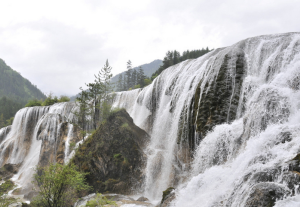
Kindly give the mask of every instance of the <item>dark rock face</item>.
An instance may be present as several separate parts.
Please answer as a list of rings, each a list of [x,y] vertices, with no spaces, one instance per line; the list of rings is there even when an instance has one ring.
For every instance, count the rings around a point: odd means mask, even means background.
[[[0,170],[0,175],[1,179],[2,179],[6,180],[12,178],[10,177],[14,177],[12,176],[17,173],[21,164],[5,164]]]
[[[87,176],[87,182],[94,188],[92,190],[100,193],[109,192],[126,194],[131,193],[132,189],[138,189],[142,183],[143,175],[143,170],[145,163],[145,154],[142,152],[149,137],[146,132],[135,125],[132,119],[124,109],[121,110],[110,115],[108,119],[102,123],[98,129],[79,147],[72,162],[73,162],[82,170],[89,173]]]
[[[245,207],[251,207],[255,206],[256,207],[271,207],[275,205],[276,200],[282,199],[286,193],[286,191],[281,187],[280,186],[273,183],[259,183],[253,187],[249,196],[245,204]]]
[[[198,85],[193,99],[191,105],[192,115],[191,113],[192,120],[190,121],[191,125],[191,133],[189,137],[189,145],[194,150],[197,139],[202,139],[206,134],[209,131],[216,125],[224,123],[233,121],[236,117],[237,109],[240,99],[241,87],[243,83],[243,80],[245,68],[244,52],[240,51],[236,54],[231,54],[229,53],[224,56],[223,62],[220,69],[218,74],[213,81],[209,82],[204,86],[204,90],[202,92],[201,89],[202,80]],[[195,137],[194,131],[196,131],[199,137]],[[199,96],[202,94],[202,97]]]

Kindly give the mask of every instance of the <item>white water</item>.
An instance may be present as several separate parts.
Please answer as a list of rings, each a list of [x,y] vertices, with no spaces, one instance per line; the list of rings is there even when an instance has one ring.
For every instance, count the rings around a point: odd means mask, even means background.
[[[3,133],[6,128],[0,129],[0,134],[3,138],[3,140],[0,144],[0,163],[2,167],[5,163],[18,164],[22,163],[18,173],[12,178],[18,185],[25,186],[31,183],[35,168],[40,160],[42,143],[46,141],[50,144],[50,148],[55,150],[58,136],[59,138],[60,129],[61,125],[65,122],[73,119],[73,115],[72,110],[77,107],[72,103],[58,103],[51,106],[43,107],[30,107],[24,108],[17,112],[9,133]],[[68,133],[65,148],[65,158],[70,158],[69,153],[69,141],[73,133],[73,125],[68,123]],[[50,162],[55,162],[55,159],[48,158]]]
[[[247,39],[227,48],[218,49],[195,60],[189,60],[171,67],[166,70],[150,85],[143,89],[118,93],[113,107],[125,107],[133,118],[136,124],[147,131],[151,136],[151,141],[146,151],[148,156],[145,186],[145,196],[153,200],[160,200],[163,190],[171,186],[176,186],[177,199],[171,204],[178,207],[213,206],[243,206],[253,189],[259,181],[255,180],[255,175],[273,170],[280,167],[281,171],[272,174],[272,183],[283,188],[288,192],[292,191],[287,186],[287,162],[296,156],[300,148],[300,94],[299,90],[300,72],[300,33],[291,33],[289,34],[264,36]],[[214,128],[202,141],[197,149],[189,171],[189,155],[185,154],[184,147],[176,142],[181,130],[187,125],[188,117],[182,118],[180,113],[188,111],[197,86],[201,79],[201,98],[206,83],[214,82],[226,54],[230,55],[231,59],[228,65],[231,77],[235,77],[235,56],[241,53],[245,54],[245,75],[241,91],[236,120],[232,123],[225,123]],[[299,195],[292,197],[287,196],[283,201],[278,201],[275,206],[300,206]],[[290,140],[284,141],[283,132],[289,133]]]

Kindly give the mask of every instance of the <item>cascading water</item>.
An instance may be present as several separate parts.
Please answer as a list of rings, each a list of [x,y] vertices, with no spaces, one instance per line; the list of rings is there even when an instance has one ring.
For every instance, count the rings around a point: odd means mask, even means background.
[[[116,93],[114,107],[125,107],[133,118],[136,124],[147,131],[151,136],[151,141],[146,150],[148,158],[146,170],[145,189],[145,195],[154,200],[160,200],[162,191],[171,186],[177,186],[176,198],[171,205],[181,207],[210,206],[255,206],[255,202],[265,202],[264,197],[253,200],[258,195],[269,196],[270,191],[274,195],[269,202],[273,205],[277,198],[275,206],[295,206],[300,205],[298,187],[299,174],[291,172],[290,161],[299,153],[300,145],[300,33],[295,33],[263,36],[246,39],[230,47],[217,49],[197,59],[183,62],[169,68],[156,78],[152,84],[143,89]]]
[[[44,166],[51,162],[64,162],[70,153],[69,144],[70,141],[73,137],[73,125],[67,122],[69,121],[73,121],[73,111],[77,109],[75,103],[58,103],[51,106],[41,107],[32,107],[24,108],[17,112],[12,126],[0,129],[0,147],[1,151],[0,156],[0,162],[1,166],[8,163],[11,164],[22,164],[18,172],[13,178],[13,180],[20,185],[28,188],[31,182],[35,167],[39,164],[40,166]],[[59,152],[60,148],[64,148],[61,153]],[[61,159],[59,153],[63,154]]]

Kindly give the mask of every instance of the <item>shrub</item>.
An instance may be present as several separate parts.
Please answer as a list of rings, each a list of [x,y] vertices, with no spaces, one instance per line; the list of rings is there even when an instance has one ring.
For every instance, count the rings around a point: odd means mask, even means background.
[[[38,167],[34,176],[35,183],[38,187],[38,195],[32,202],[32,206],[41,207],[49,207],[68,206],[75,201],[76,195],[77,192],[83,190],[89,190],[91,187],[87,185],[85,181],[85,177],[86,173],[78,172],[73,164],[66,165],[62,165],[57,163],[58,164],[51,164],[47,167],[42,168]]]
[[[102,207],[107,204],[113,205],[117,205],[116,202],[112,201],[108,199],[104,196],[102,194],[98,193],[95,199],[93,199],[87,202],[86,206],[89,207]]]

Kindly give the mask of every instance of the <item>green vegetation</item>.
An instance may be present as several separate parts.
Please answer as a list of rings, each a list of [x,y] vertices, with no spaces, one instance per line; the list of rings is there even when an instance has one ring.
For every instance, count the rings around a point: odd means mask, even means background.
[[[16,199],[7,197],[7,195],[6,195],[8,191],[12,190],[14,186],[13,182],[9,180],[6,181],[0,185],[0,207],[5,207],[9,206],[9,205],[17,202],[17,200]]]
[[[96,198],[91,200],[87,202],[86,206],[89,207],[102,207],[108,204],[113,205],[117,205],[116,202],[112,201],[108,199],[100,193],[99,192],[96,196]]]
[[[53,207],[70,206],[76,199],[76,195],[78,191],[89,190],[91,187],[86,184],[85,179],[86,174],[79,172],[73,164],[66,165],[62,165],[57,163],[58,164],[51,164],[47,167],[44,168],[38,167],[34,175],[35,183],[38,187],[38,196],[36,196],[30,204],[34,207]]]
[[[163,203],[168,195],[174,190],[176,189],[172,187],[170,187],[168,188],[164,191],[163,192],[163,196],[161,202],[162,203]]]
[[[150,78],[144,75],[144,71],[140,66],[138,70],[132,68],[132,64],[130,60],[127,63],[127,70],[123,77],[123,73],[118,75],[117,87],[117,91],[125,91],[140,88],[142,88],[150,84],[162,71],[171,66],[181,62],[188,59],[192,59],[197,58],[211,51],[207,48],[205,49],[203,48],[199,50],[185,51],[184,51],[182,55],[177,51],[176,50],[172,51],[168,51],[165,56],[163,61],[163,65],[160,66],[158,70],[154,72]]]
[[[152,80],[153,80],[163,71],[167,68],[171,66],[181,62],[188,59],[194,59],[199,57],[211,51],[207,48],[205,49],[203,48],[199,50],[195,50],[189,51],[190,50],[184,51],[182,55],[177,51],[176,50],[167,52],[165,58],[164,56],[163,64],[156,72],[152,74],[151,79]]]
[[[56,103],[62,102],[66,102],[70,101],[70,98],[66,96],[60,96],[60,98],[56,97],[58,96],[53,96],[51,92],[44,101],[42,99],[40,100],[35,99],[31,100],[29,100],[27,104],[26,103],[25,107],[42,106],[48,106],[52,105]]]
[[[114,95],[110,94],[112,90],[112,86],[111,85],[110,80],[112,76],[111,71],[112,69],[107,60],[105,64],[102,68],[96,76],[95,74],[95,79],[93,83],[86,84],[89,90],[84,90],[80,88],[81,91],[76,99],[76,102],[79,106],[79,110],[74,114],[77,118],[77,124],[81,129],[83,138],[87,132],[92,129],[86,127],[89,125],[92,126],[95,131],[99,125],[110,115],[112,98],[113,100]],[[88,119],[92,116],[92,120]]]
[[[117,84],[117,91],[131,90],[133,87],[134,89],[143,87],[146,85],[144,79],[145,81],[146,77],[144,74],[144,70],[140,66],[138,70],[134,69],[132,69],[132,64],[130,60],[127,63],[127,70],[124,75],[120,74],[119,77]]]
[[[10,125],[11,125],[13,118],[13,117],[17,111],[23,107],[23,105],[5,96],[1,98],[0,99],[0,128]]]
[[[2,97],[6,96],[12,100],[22,104],[23,106],[30,99],[44,99],[45,95],[34,85],[26,79],[22,77],[19,73],[15,71],[8,66],[6,64],[1,58],[0,60],[0,97]]]

